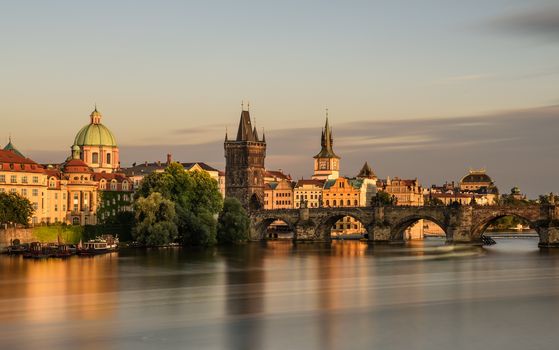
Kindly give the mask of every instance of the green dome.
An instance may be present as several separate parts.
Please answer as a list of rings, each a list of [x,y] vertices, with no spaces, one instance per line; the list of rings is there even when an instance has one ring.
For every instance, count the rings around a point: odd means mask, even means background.
[[[102,124],[98,123],[92,123],[83,127],[78,133],[75,138],[74,145],[81,146],[106,146],[117,147],[116,139],[110,130]]]

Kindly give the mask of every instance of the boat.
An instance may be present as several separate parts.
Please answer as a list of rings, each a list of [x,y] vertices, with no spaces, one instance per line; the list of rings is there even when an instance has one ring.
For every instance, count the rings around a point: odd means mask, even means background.
[[[114,237],[111,235],[104,235],[88,241],[84,243],[80,242],[77,249],[77,254],[83,256],[89,256],[103,254],[113,252],[118,250],[118,237]]]
[[[67,258],[73,255],[74,253],[69,245],[58,245],[54,251],[53,252],[52,256],[58,258]]]
[[[23,254],[23,258],[30,259],[43,259],[52,256],[52,251],[51,247],[47,246],[42,246],[44,245],[40,242],[32,242],[29,247],[29,250],[25,253]]]

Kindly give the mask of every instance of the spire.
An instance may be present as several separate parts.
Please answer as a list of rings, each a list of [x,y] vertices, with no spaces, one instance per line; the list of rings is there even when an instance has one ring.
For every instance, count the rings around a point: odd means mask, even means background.
[[[263,127],[262,130],[262,142],[266,143],[264,142],[266,142],[265,132]]]
[[[254,126],[253,130],[253,134],[255,141],[259,141],[258,135],[257,132],[256,126]]]
[[[242,110],[237,136],[236,141],[257,141],[254,136],[253,128],[252,128],[249,111]]]
[[[326,109],[326,119],[325,126],[322,132],[321,141],[321,146],[322,148],[319,154],[316,155],[315,158],[341,158],[335,154],[333,150],[333,138],[331,129],[329,124],[328,115],[328,109]]]
[[[226,126],[225,139],[225,141],[228,141],[228,131]]]

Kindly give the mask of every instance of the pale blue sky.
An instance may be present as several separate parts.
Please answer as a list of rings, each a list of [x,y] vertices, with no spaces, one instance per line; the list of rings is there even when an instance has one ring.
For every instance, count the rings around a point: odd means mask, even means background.
[[[104,116],[104,123],[113,130],[124,149],[141,145],[154,145],[164,153],[165,146],[197,145],[221,140],[225,127],[236,128],[241,100],[249,100],[258,126],[271,130],[299,127],[321,127],[327,105],[334,126],[349,122],[403,119],[448,118],[501,113],[505,111],[542,107],[559,103],[559,8],[554,0],[487,0],[361,1],[234,1],[216,0],[194,1],[10,1],[0,0],[0,113],[4,137],[11,132],[18,146],[32,156],[43,157],[67,152],[77,130],[86,123],[95,101]],[[144,155],[131,152],[121,154],[124,162],[143,161]]]

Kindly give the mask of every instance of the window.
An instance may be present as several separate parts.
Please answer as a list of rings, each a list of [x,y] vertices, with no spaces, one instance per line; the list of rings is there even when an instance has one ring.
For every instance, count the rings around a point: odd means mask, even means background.
[[[32,192],[32,196],[38,196],[38,189],[33,189]]]
[[[333,206],[336,206],[337,205],[337,201],[335,200],[333,200]]]
[[[109,153],[107,153],[106,160],[107,160],[106,162],[107,164],[111,164],[111,154]]]
[[[38,184],[39,183],[39,179],[38,176],[33,176],[33,180],[32,180],[34,184]]]
[[[73,225],[79,225],[80,223],[80,221],[78,217],[74,217],[72,221]]]
[[[5,175],[0,175],[0,183],[5,183],[6,179],[5,180]]]
[[[21,178],[22,183],[24,183],[24,184],[28,183],[28,179],[27,176],[22,176],[22,180]]]
[[[10,189],[10,193],[16,193],[17,190],[15,188],[11,188],[13,189]]]
[[[98,164],[99,162],[99,154],[97,152],[93,152],[92,155],[92,163],[94,164]]]
[[[33,205],[32,204],[34,210],[37,210],[38,208],[38,203],[36,202],[34,202]]]
[[[17,181],[17,176],[15,175],[11,175],[10,180],[11,183],[16,183]]]
[[[57,212],[58,210],[58,206],[56,203],[54,206],[54,211]]]
[[[24,196],[27,196],[28,192],[27,193],[27,188],[26,190],[25,188],[21,190],[21,194]]]
[[[347,202],[347,206],[351,206],[351,202],[348,198]]]

